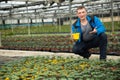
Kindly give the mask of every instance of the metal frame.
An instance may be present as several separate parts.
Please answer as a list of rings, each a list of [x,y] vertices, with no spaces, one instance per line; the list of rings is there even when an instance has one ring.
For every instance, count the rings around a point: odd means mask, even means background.
[[[119,15],[120,11],[120,0],[103,0],[105,1],[101,0],[86,0],[82,2],[79,0],[75,1],[77,0],[70,1],[72,0],[66,0],[63,2],[60,0],[1,0],[0,3],[0,19],[4,20],[11,19],[15,19],[17,20],[22,18],[35,19],[35,17],[44,18],[42,17],[47,18],[53,18],[54,16],[54,14],[56,14],[56,18],[59,18],[59,16],[64,17],[62,18],[66,17],[70,17],[70,19],[71,19],[73,15],[74,17],[76,13],[75,12],[77,7],[81,5],[87,6],[86,7],[88,10],[88,14],[93,15],[98,15],[111,14],[111,19],[113,23],[113,15],[114,17],[113,13],[118,13]],[[51,2],[53,2],[55,3],[51,5]],[[114,26],[114,23],[111,25]],[[71,20],[70,22],[71,25]],[[47,15],[48,14],[50,15]]]

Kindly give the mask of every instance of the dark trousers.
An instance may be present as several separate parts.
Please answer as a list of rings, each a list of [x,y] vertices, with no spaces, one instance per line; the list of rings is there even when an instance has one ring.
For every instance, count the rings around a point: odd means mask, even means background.
[[[100,59],[106,59],[107,43],[107,35],[105,33],[101,33],[98,37],[96,34],[96,37],[90,41],[86,42],[84,41],[76,42],[73,47],[73,53],[78,54],[81,56],[85,57],[89,57],[90,53],[89,54],[89,49],[99,47],[100,51]]]

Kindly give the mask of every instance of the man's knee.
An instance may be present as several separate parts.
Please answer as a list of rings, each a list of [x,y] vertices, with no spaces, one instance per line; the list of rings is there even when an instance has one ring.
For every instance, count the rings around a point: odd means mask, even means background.
[[[106,49],[108,41],[107,39],[107,35],[104,33],[103,32],[100,36],[100,46],[104,46]]]
[[[101,39],[107,39],[107,35],[105,33],[101,33],[100,36]]]

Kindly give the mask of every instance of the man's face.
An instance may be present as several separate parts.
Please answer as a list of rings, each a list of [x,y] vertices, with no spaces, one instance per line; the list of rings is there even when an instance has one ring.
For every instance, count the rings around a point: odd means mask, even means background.
[[[77,11],[77,15],[81,20],[85,19],[87,15],[87,11],[83,8],[82,9],[78,9]]]

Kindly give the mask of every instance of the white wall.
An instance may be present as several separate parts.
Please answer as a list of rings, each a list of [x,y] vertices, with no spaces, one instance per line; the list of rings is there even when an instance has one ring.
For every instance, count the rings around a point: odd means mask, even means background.
[[[14,24],[17,24],[18,20],[17,22],[17,19],[13,20],[14,19],[7,19],[9,20],[5,20],[5,24],[12,24],[10,23]],[[111,22],[111,17],[103,17],[105,18],[100,18],[102,22]],[[28,23],[28,19],[26,18],[22,18],[21,20],[20,18],[20,23]],[[36,18],[38,19],[32,19],[32,22],[35,23],[42,22],[42,19]],[[52,18],[46,18],[48,19],[44,19],[44,22],[52,22]],[[119,17],[117,16],[112,19],[115,21],[120,21],[120,15]],[[2,24],[2,20],[0,18],[0,24]],[[69,24],[69,21],[65,22],[65,23]],[[53,20],[56,21],[56,19]],[[71,21],[74,22],[74,21],[75,20]],[[30,18],[29,21],[30,23]]]

